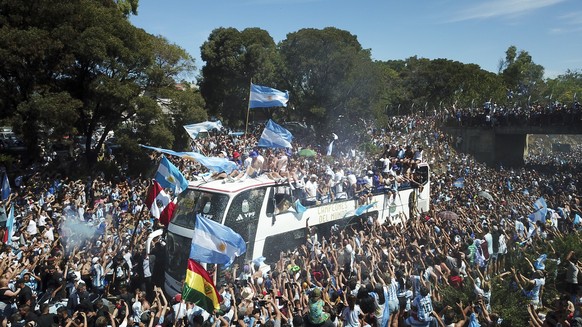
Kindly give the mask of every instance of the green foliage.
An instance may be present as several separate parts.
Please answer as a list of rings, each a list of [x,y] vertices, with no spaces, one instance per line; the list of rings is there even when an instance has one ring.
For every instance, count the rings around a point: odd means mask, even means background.
[[[78,118],[78,110],[82,107],[82,103],[78,100],[73,98],[66,92],[52,93],[48,92],[43,94],[39,93],[32,94],[29,99],[20,103],[17,108],[17,118],[20,119],[17,125],[21,126],[21,130],[28,144],[28,148],[35,152],[39,151],[37,147],[40,141],[45,141],[48,139],[60,139],[63,135],[76,134],[75,123]],[[38,132],[39,129],[46,132],[41,138]]]
[[[564,74],[560,75],[553,79],[547,79],[545,89],[540,95],[544,97],[552,97],[552,101],[557,101],[564,104],[570,104],[577,101],[580,96],[582,99],[582,73],[579,71],[575,71],[568,70]]]
[[[172,101],[168,103],[168,107],[172,115],[171,119],[172,123],[170,129],[175,138],[173,144],[175,150],[190,150],[188,146],[191,140],[190,138],[183,128],[184,125],[206,121],[208,118],[207,114],[204,108],[205,103],[199,91],[190,87],[183,91],[173,91],[169,96],[171,97]]]
[[[135,121],[134,127],[143,128],[139,140],[145,143],[155,140],[169,146],[174,139],[169,124],[158,123],[174,115],[170,112],[164,114],[156,102],[162,95],[170,92],[179,76],[185,76],[194,70],[193,59],[182,49],[170,43],[164,38],[151,35],[131,24],[127,19],[127,15],[136,13],[138,0],[101,1],[83,0],[35,1],[34,6],[29,5],[29,1],[0,1],[0,55],[3,59],[0,69],[0,116],[9,118],[22,133],[32,153],[39,153],[34,149],[42,138],[57,138],[78,133],[87,138],[87,160],[94,163],[108,132],[123,129],[125,124]],[[101,127],[103,131],[97,144],[91,147],[90,140]],[[154,123],[155,127],[150,130],[149,126]]]
[[[253,83],[277,88],[278,84],[277,75],[280,71],[280,60],[274,41],[267,31],[257,28],[248,28],[242,31],[232,28],[219,28],[212,31],[208,39],[201,47],[201,57],[206,63],[202,70],[202,77],[199,83],[200,91],[206,102],[210,114],[221,117],[226,124],[238,121],[245,121],[251,79]]]
[[[372,61],[369,49],[363,49],[356,36],[347,31],[331,27],[320,29],[307,28],[291,33],[277,45],[267,31],[257,28],[248,28],[240,31],[234,28],[215,28],[201,47],[201,57],[205,61],[198,84],[200,88],[176,89],[176,80],[193,77],[195,67],[193,57],[163,37],[151,35],[131,24],[127,16],[137,14],[139,0],[34,0],[0,1],[0,112],[0,116],[24,137],[30,156],[39,156],[38,144],[42,141],[77,135],[85,136],[89,164],[94,163],[108,133],[113,131],[127,153],[117,157],[124,160],[136,158],[138,142],[186,150],[189,140],[181,125],[204,121],[212,114],[228,125],[242,128],[245,122],[250,82],[290,91],[290,106],[283,110],[258,110],[254,113],[287,120],[308,121],[322,136],[334,131],[344,141],[365,145],[365,136],[352,133],[373,120],[378,125],[384,124],[388,116],[412,111],[427,114],[444,106],[478,106],[489,99],[502,104],[507,103],[506,90],[525,88],[534,101],[552,95],[554,100],[569,104],[582,92],[582,75],[577,71],[569,71],[555,79],[543,80],[543,67],[534,63],[528,52],[512,46],[507,49],[498,74],[486,72],[476,65],[441,59],[409,58],[404,60]],[[102,136],[95,145],[90,143],[98,130]],[[373,150],[363,145],[366,151]]]
[[[526,310],[529,301],[518,291],[514,290],[505,282],[496,279],[492,283],[491,313],[496,314],[503,319],[502,326],[526,326],[529,320],[529,316]],[[460,300],[464,307],[473,303],[477,303],[477,298],[473,290],[473,286],[467,279],[463,287],[458,289],[450,286],[445,286],[439,289],[439,293],[442,297],[442,302],[434,305],[441,307],[448,305],[452,306]]]
[[[137,15],[137,12],[139,0],[115,0],[116,3],[118,8],[123,14],[127,18],[130,14]]]
[[[506,282],[502,282],[495,280],[492,284],[492,292],[491,305],[492,311],[500,316],[503,320],[502,326],[527,326],[529,319],[529,315],[527,311],[527,306],[529,305],[529,301],[518,291],[511,288]]]
[[[425,103],[433,109],[441,105],[450,106],[456,103],[458,107],[467,107],[476,102],[480,104],[486,99],[492,98],[501,100],[505,95],[501,79],[495,74],[483,70],[476,64],[465,64],[451,60],[441,59],[432,60],[421,58],[411,57],[405,61],[405,67],[400,66],[401,89],[407,91],[398,97],[403,105],[403,110],[413,110],[411,100],[415,101],[416,105],[414,111],[425,111]]]
[[[370,58],[370,51],[363,49],[355,36],[346,31],[330,27],[321,30],[315,29],[304,29],[288,34],[286,39],[279,44],[279,50],[285,65],[284,78],[291,92],[291,101],[295,110],[292,114],[295,119],[312,121],[322,133],[328,132],[332,125],[338,131],[345,131],[360,118],[369,117],[375,102],[378,98],[380,75]],[[338,121],[339,116],[345,117]]]
[[[533,248],[517,248],[507,256],[506,267],[513,267],[527,276],[527,271],[531,271],[531,267],[526,258],[533,262],[542,254],[548,254],[548,259],[545,263],[546,279],[543,296],[544,306],[551,306],[553,301],[566,291],[564,280],[561,274],[565,268],[557,265],[556,259],[560,258],[562,263],[569,252],[573,250],[577,257],[582,256],[582,239],[578,233],[571,233],[561,237],[555,238],[548,242],[536,242]],[[529,316],[526,310],[529,301],[518,289],[511,285],[513,279],[507,275],[504,280],[495,277],[491,282],[492,292],[491,302],[492,312],[498,314],[503,320],[502,326],[526,326],[529,320]],[[465,305],[476,300],[471,284],[467,279],[463,289],[458,289],[448,286],[439,289],[439,294],[443,297],[442,305],[452,305],[460,298]]]
[[[505,60],[501,62],[499,71],[504,81],[505,86],[508,90],[512,90],[516,92],[526,93],[530,93],[534,92],[536,88],[543,84],[543,80],[544,70],[543,66],[534,63],[530,54],[525,49],[518,52],[516,47],[512,45],[507,50]]]
[[[366,141],[368,142],[360,143],[359,148],[359,150],[367,154],[367,156],[368,156],[372,157],[377,155],[380,154],[381,150],[380,148],[371,142],[370,141]]]
[[[10,171],[12,170],[13,166],[17,161],[18,160],[14,157],[8,154],[2,153],[0,153],[0,167],[6,167],[7,170]],[[21,168],[19,167],[18,167],[16,168]]]

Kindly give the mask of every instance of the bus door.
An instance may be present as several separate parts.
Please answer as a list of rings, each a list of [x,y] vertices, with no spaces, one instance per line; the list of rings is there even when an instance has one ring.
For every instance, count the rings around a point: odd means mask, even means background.
[[[270,189],[266,207],[266,216],[270,219],[271,231],[266,236],[264,240],[263,253],[266,262],[275,262],[279,259],[280,253],[296,247],[304,243],[307,237],[305,228],[300,227],[306,224],[298,214],[293,204],[296,199],[291,188],[288,184],[283,184],[274,186]]]
[[[256,259],[251,256],[253,256],[254,246],[261,209],[265,195],[265,191],[264,187],[259,189],[252,189],[241,192],[233,198],[226,216],[224,224],[232,229],[237,233],[242,236],[246,243],[247,249],[244,257],[245,261]]]

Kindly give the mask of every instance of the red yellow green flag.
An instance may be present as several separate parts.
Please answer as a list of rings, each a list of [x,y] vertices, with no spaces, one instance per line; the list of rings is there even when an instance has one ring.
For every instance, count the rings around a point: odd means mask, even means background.
[[[185,280],[182,292],[182,297],[185,301],[194,303],[208,312],[212,314],[214,311],[219,309],[219,295],[213,282],[208,273],[200,264],[190,258],[188,261],[188,266]]]

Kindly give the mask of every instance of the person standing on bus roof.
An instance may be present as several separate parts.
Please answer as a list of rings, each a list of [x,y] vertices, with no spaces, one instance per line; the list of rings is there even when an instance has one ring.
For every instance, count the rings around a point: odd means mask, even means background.
[[[305,185],[304,189],[306,194],[305,202],[305,206],[312,206],[316,204],[316,200],[318,185],[317,181],[318,177],[317,175],[313,174],[312,174],[309,179],[305,184]]]

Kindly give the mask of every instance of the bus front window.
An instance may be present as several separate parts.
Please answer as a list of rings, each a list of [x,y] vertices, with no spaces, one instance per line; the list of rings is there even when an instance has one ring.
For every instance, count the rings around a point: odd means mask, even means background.
[[[204,217],[215,221],[221,223],[228,200],[228,195],[223,194],[203,192],[196,190],[186,190],[179,196],[177,204],[177,209],[172,220],[172,223],[185,228],[194,229],[195,225],[195,215],[199,213],[203,215]]]
[[[260,216],[261,208],[265,195],[265,189],[251,189],[236,195],[231,204],[225,220],[225,225],[229,227],[243,237],[247,244],[247,250],[245,255],[245,259],[256,259],[252,257],[258,221]]]

